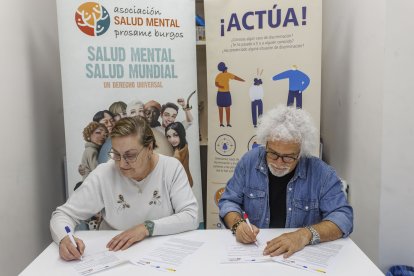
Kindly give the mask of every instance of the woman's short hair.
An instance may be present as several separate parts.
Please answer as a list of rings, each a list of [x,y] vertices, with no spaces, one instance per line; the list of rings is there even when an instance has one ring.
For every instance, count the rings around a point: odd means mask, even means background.
[[[258,143],[265,145],[267,141],[275,141],[275,140],[287,142],[295,142],[301,144],[301,149],[300,156],[310,156],[316,145],[316,129],[313,124],[310,116],[305,110],[280,105],[264,114],[259,121],[259,125],[257,129],[257,139]]]
[[[93,116],[93,120],[94,122],[98,122],[104,118],[105,113],[111,116],[112,119],[114,116],[114,114],[108,110],[102,110],[104,111],[99,111]]]
[[[150,127],[146,120],[140,116],[134,116],[132,117],[128,117],[122,118],[118,121],[115,124],[110,135],[111,138],[118,137],[122,137],[130,135],[137,135],[139,143],[145,147],[152,145],[152,149],[157,148],[156,141],[153,132]]]
[[[90,138],[93,133],[98,127],[102,127],[106,132],[107,134],[108,132],[108,131],[104,124],[103,124],[96,122],[91,122],[84,128],[83,133],[83,137],[85,141],[89,142],[90,140]]]
[[[117,101],[117,102],[112,103],[109,108],[109,111],[114,114],[122,114],[126,112],[127,105],[126,103],[121,101]]]
[[[180,139],[180,142],[177,147],[179,148],[177,149],[182,149],[187,143],[186,136],[186,132],[184,127],[182,123],[178,122],[174,122],[170,124],[165,128],[165,136],[167,136],[167,134],[168,130],[172,129],[177,132],[178,135]]]
[[[127,116],[131,116],[131,111],[134,109],[136,109],[136,113],[138,113],[139,106],[140,108],[141,106],[143,110],[144,108],[144,103],[142,101],[138,100],[134,100],[129,103],[128,103],[126,108]]]

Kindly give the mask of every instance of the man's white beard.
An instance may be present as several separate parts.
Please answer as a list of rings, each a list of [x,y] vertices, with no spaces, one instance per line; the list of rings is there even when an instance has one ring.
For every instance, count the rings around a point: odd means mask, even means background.
[[[288,167],[282,167],[277,169],[273,166],[270,164],[269,163],[268,167],[270,171],[272,174],[273,175],[277,177],[281,177],[287,175],[289,172],[290,168]]]

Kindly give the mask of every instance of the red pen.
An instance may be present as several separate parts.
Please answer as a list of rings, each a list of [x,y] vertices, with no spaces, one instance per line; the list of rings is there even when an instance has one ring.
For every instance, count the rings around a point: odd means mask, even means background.
[[[243,217],[248,225],[252,232],[254,233],[252,226],[249,220],[248,216],[246,212],[243,212]],[[255,243],[258,248],[259,246],[257,240],[256,239]]]

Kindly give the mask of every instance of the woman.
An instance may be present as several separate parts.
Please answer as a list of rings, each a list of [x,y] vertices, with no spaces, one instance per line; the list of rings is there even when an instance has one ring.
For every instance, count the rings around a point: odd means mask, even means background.
[[[101,123],[105,125],[107,129],[109,134],[112,132],[112,129],[114,125],[114,117],[115,117],[113,113],[107,110],[102,110],[104,111],[98,111],[93,117],[93,121]],[[108,153],[112,146],[110,137],[108,137],[105,142],[102,146],[99,153],[98,158],[98,162],[99,164],[104,163],[108,161]]]
[[[230,123],[231,111],[232,100],[230,90],[230,80],[235,80],[239,81],[244,82],[244,80],[237,76],[227,71],[227,67],[224,62],[220,62],[217,67],[221,73],[217,74],[215,81],[215,85],[218,89],[217,94],[216,101],[219,111],[219,117],[220,127],[224,127],[223,120],[223,108],[226,112],[226,117],[227,127],[232,127]]]
[[[188,144],[186,140],[186,132],[184,126],[179,122],[175,122],[168,125],[165,130],[165,135],[168,141],[172,146],[174,150],[174,157],[178,159],[184,167],[191,187],[193,186],[193,180],[189,168],[189,155]]]
[[[93,121],[103,124],[104,124],[110,134],[114,125],[114,116],[111,112],[107,110],[102,110],[104,111],[98,111],[93,117]]]
[[[124,117],[127,117],[127,111],[126,113],[127,104],[121,101],[117,101],[117,102],[112,103],[109,108],[109,111],[114,115],[113,119],[115,122]]]
[[[59,207],[53,212],[50,224],[51,232],[53,239],[59,246],[59,252],[62,259],[67,260],[80,259],[85,247],[83,241],[75,237],[77,249],[71,242],[65,231],[65,225],[73,229],[79,221],[84,220],[101,211],[103,215],[103,220],[99,229],[115,229],[124,231],[110,240],[106,246],[111,250],[116,251],[125,249],[149,236],[156,235],[166,235],[196,229],[198,225],[198,209],[197,202],[191,189],[184,169],[180,162],[174,158],[154,153],[156,143],[151,129],[144,119],[137,116],[132,118],[122,118],[115,125],[111,133],[112,145],[109,162],[102,164],[92,171],[79,188],[71,196],[65,204]]]
[[[84,128],[83,133],[84,140],[86,141],[85,145],[85,149],[82,156],[81,165],[84,169],[83,180],[87,177],[89,173],[97,167],[98,163],[98,153],[100,148],[105,141],[107,136],[108,132],[105,125],[95,122],[91,122]]]

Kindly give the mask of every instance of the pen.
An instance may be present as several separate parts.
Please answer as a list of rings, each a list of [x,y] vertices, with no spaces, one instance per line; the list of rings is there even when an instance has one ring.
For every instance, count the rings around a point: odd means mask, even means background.
[[[71,242],[75,247],[79,250],[79,249],[76,243],[69,227],[70,226],[65,226],[65,230],[67,234],[68,235]],[[81,259],[82,261],[82,257],[81,255]]]
[[[252,226],[249,220],[248,216],[246,212],[243,212],[243,217],[248,225],[252,232],[254,233]],[[255,244],[258,248],[259,246],[257,240],[256,239]]]

